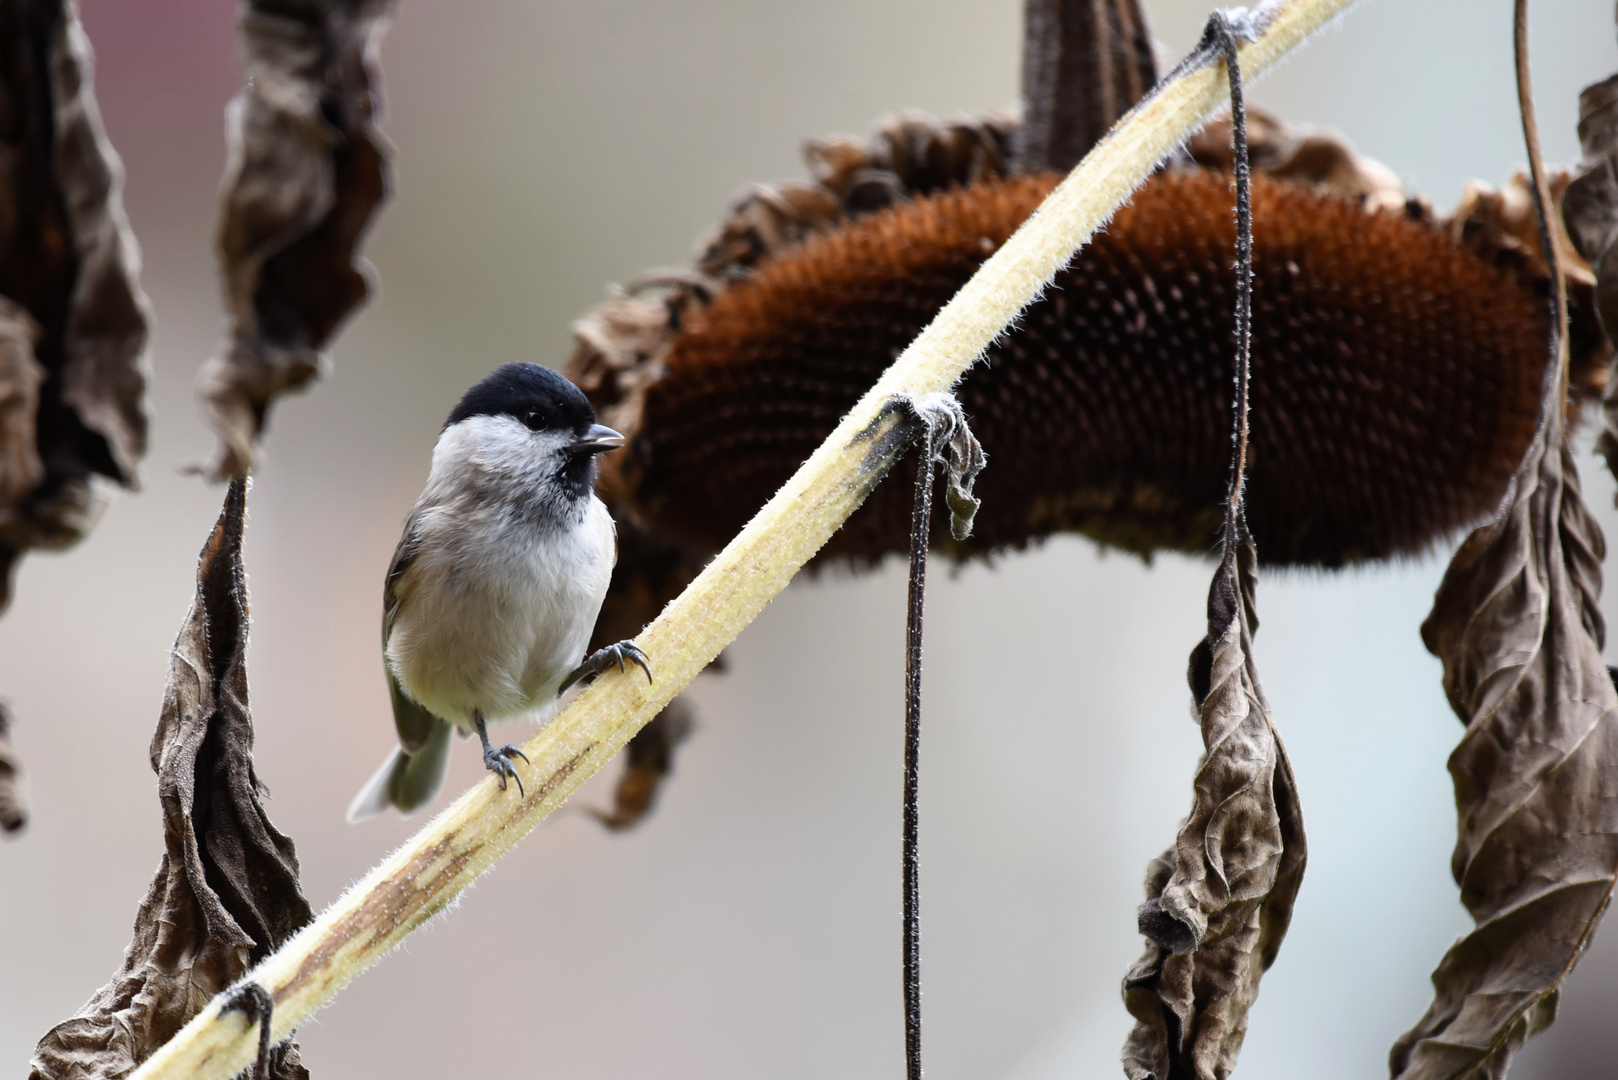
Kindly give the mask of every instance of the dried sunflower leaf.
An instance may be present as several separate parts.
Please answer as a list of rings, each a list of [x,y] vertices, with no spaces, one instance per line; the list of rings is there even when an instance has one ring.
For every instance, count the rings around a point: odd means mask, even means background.
[[[1016,153],[1018,172],[1069,171],[1158,80],[1151,36],[1141,5],[1132,0],[1025,0],[1022,75],[1023,108]]]
[[[77,541],[93,525],[104,499],[91,480],[98,475],[132,487],[146,446],[145,363],[150,313],[138,283],[138,252],[121,205],[121,166],[104,133],[92,92],[90,47],[71,3],[48,1],[0,8],[0,111],[9,119],[0,140],[0,610],[9,600],[10,570],[22,553],[31,548],[63,548]]]
[[[15,507],[44,480],[45,469],[38,449],[37,422],[41,387],[46,377],[45,371],[35,358],[35,349],[40,333],[38,325],[20,305],[0,296],[0,507]]]
[[[247,79],[227,113],[228,162],[224,181],[218,247],[229,325],[221,350],[199,371],[197,388],[206,417],[222,441],[213,472],[219,479],[248,471],[272,401],[281,393],[300,388],[323,372],[325,344],[369,294],[374,271],[358,254],[359,243],[390,188],[387,143],[376,126],[379,93],[376,57],[394,0],[246,0],[239,21]]]
[[[1529,1037],[1551,1024],[1562,983],[1593,934],[1618,874],[1618,697],[1601,655],[1605,629],[1599,607],[1604,538],[1582,501],[1576,470],[1557,423],[1548,423],[1532,443],[1504,514],[1475,531],[1456,553],[1421,632],[1428,648],[1443,661],[1445,693],[1468,729],[1448,762],[1456,792],[1460,832],[1451,867],[1477,928],[1452,947],[1434,974],[1435,999],[1422,1021],[1395,1044],[1389,1064],[1399,1080],[1447,1077],[1503,1077],[1512,1057]]]
[[[1562,195],[1562,218],[1573,247],[1594,268],[1594,305],[1608,338],[1618,337],[1618,229],[1618,74],[1584,89],[1580,96],[1579,133],[1583,155],[1578,169]],[[1603,428],[1596,446],[1614,473],[1618,475],[1618,380],[1609,375],[1603,402]]]
[[[11,715],[8,707],[0,702],[0,832],[11,834],[24,829],[28,818],[26,802],[21,788],[20,771],[20,762],[10,742]]]
[[[1195,776],[1193,809],[1180,828],[1175,846],[1149,866],[1146,900],[1139,913],[1140,930],[1150,943],[1124,980],[1124,1002],[1138,1021],[1122,1052],[1125,1073],[1133,1080],[1193,1077],[1203,1080],[1227,1077],[1236,1062],[1261,977],[1273,963],[1288,926],[1306,861],[1306,844],[1294,777],[1262,692],[1252,657],[1256,553],[1246,533],[1224,556],[1209,593],[1207,637],[1192,652],[1189,676],[1207,750]]]
[[[37,1044],[30,1080],[84,1080],[124,1076],[170,1038],[189,1019],[312,919],[300,887],[294,843],[272,826],[259,801],[263,790],[254,772],[245,657],[248,637],[248,606],[240,554],[245,515],[245,482],[239,479],[229,486],[223,511],[200,557],[196,598],[174,646],[163,707],[151,749],[165,825],[165,850],[160,868],[137,914],[133,938],[120,969],[75,1017],[55,1027]],[[271,1053],[272,1075],[279,1080],[307,1080],[294,1043],[289,1040]]]
[[[1562,197],[1562,218],[1575,250],[1595,268],[1597,283],[1597,309],[1609,337],[1618,336],[1618,255],[1613,254],[1614,241],[1618,239],[1618,74],[1584,89],[1580,96],[1579,133],[1582,151],[1581,163]]]

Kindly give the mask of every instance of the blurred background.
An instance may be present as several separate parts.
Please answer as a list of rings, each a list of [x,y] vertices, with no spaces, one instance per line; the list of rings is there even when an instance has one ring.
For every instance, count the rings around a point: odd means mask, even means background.
[[[387,132],[396,147],[397,190],[368,243],[381,294],[337,341],[332,378],[278,407],[252,495],[247,554],[255,616],[250,665],[260,775],[272,790],[271,817],[297,841],[307,896],[320,909],[419,825],[389,818],[350,828],[343,809],[393,743],[377,639],[382,576],[443,416],[465,386],[504,360],[564,361],[571,320],[643,269],[678,264],[747,183],[802,174],[801,139],[867,128],[900,106],[948,115],[1010,105],[1016,97],[1021,4],[1014,0],[747,2],[405,0],[383,51]],[[655,814],[638,832],[611,836],[576,812],[546,823],[441,920],[355,984],[298,1034],[314,1077],[448,1077],[498,1069],[522,1076],[799,1077],[898,1075],[903,1059],[898,958],[903,571],[796,581],[731,648],[731,673],[698,680],[699,725]],[[926,1065],[934,1080],[1113,1076],[1128,1021],[1117,986],[1142,946],[1133,926],[1145,863],[1173,838],[1200,745],[1182,673],[1200,629],[1209,565],[1173,555],[1145,564],[1065,537],[1037,551],[934,576],[929,596],[922,831]],[[107,128],[128,169],[127,197],[156,311],[152,444],[141,494],[117,497],[93,537],[67,556],[29,556],[0,629],[0,691],[12,701],[34,809],[28,833],[0,847],[0,1068],[20,1076],[38,1037],[77,1008],[114,970],[162,847],[148,751],[172,641],[191,598],[195,559],[223,492],[179,471],[213,450],[191,402],[191,379],[222,328],[211,246],[223,154],[222,109],[239,82],[231,5],[214,0],[81,0]],[[1455,817],[1445,758],[1460,733],[1417,632],[1449,552],[1398,566],[1264,577],[1257,657],[1300,781],[1311,862],[1289,939],[1253,1013],[1242,1077],[1375,1077],[1393,1040],[1426,1009],[1431,968],[1469,923],[1448,872]],[[1523,160],[1510,71],[1510,0],[1367,0],[1252,92],[1286,120],[1333,127],[1446,209],[1470,177],[1501,184]],[[1618,68],[1611,0],[1536,3],[1532,31],[1541,126],[1552,161],[1574,161],[1577,90]],[[1559,1024],[1521,1058],[1515,1077],[1618,1076],[1618,931],[1608,927],[1571,981]],[[1206,0],[1148,0],[1165,60],[1177,59],[1199,36]],[[1586,491],[1611,536],[1618,532],[1611,478],[1584,452]],[[448,789],[461,790],[483,771],[461,745]],[[578,794],[573,805],[605,805],[616,768]]]

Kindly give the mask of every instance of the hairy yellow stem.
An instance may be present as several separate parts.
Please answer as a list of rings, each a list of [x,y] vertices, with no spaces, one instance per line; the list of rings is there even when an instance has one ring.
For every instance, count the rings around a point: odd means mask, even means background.
[[[804,465],[701,574],[636,640],[653,662],[656,681],[650,687],[637,670],[603,676],[522,748],[532,763],[522,768],[526,799],[487,780],[470,790],[248,976],[274,996],[272,1039],[281,1040],[363,971],[443,908],[591,776],[735,638],[857,508],[906,443],[888,436],[900,418],[883,410],[889,398],[946,392],[1158,164],[1229,98],[1225,77],[1216,64],[1181,70],[1128,114],[1049,196],[1033,217],[985,264],[873,386]],[[132,1075],[135,1080],[228,1080],[252,1063],[257,1041],[253,1026],[238,1012],[223,1017],[218,997]],[[1241,67],[1250,80],[1348,6],[1353,0],[1278,0],[1253,12],[1254,39],[1240,48]]]

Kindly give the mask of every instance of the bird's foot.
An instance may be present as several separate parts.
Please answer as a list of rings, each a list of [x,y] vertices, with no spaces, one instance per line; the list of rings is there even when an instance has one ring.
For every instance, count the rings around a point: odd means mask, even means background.
[[[521,780],[511,759],[517,757],[529,764],[529,759],[516,747],[510,744],[499,747],[490,747],[484,750],[484,765],[499,778],[501,790],[507,790],[507,777],[517,782],[520,795],[526,794]]]
[[[489,740],[485,721],[480,713],[474,713],[475,728],[483,747],[483,758],[485,766],[499,778],[501,791],[508,790],[507,778],[515,780],[522,796],[526,795],[522,782],[511,759],[515,757],[520,758],[527,764],[529,760],[523,752],[511,744],[493,748]]]
[[[625,640],[602,648],[589,656],[563,680],[558,691],[559,695],[581,681],[588,681],[615,665],[619,671],[625,671],[630,662],[642,669],[650,684],[653,680],[647,655],[633,641]]]

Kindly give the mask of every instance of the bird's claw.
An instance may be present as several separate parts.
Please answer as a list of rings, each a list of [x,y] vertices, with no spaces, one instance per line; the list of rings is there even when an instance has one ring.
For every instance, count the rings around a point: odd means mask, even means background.
[[[590,680],[615,663],[620,672],[626,671],[628,663],[632,663],[641,668],[650,684],[653,680],[647,655],[633,641],[625,640],[602,648],[589,656],[563,680],[557,693],[563,693],[577,683]]]
[[[484,754],[484,762],[486,767],[498,777],[502,792],[508,789],[507,778],[509,777],[517,783],[520,795],[524,797],[526,793],[519,775],[510,759],[514,757],[520,758],[527,764],[529,760],[523,752],[514,746],[509,744],[501,747],[487,749]]]

